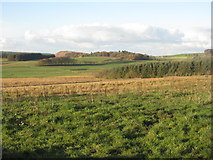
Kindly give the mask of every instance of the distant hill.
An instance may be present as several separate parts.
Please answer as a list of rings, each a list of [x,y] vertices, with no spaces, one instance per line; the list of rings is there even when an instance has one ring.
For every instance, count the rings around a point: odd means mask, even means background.
[[[58,52],[54,55],[57,57],[68,57],[73,58],[82,57],[84,55],[89,54],[87,53],[80,52],[70,51],[62,51]]]
[[[71,51],[61,51],[57,53],[56,52],[56,57],[68,57],[72,58],[87,57],[115,57],[120,59],[121,60],[151,60],[156,58],[154,56],[150,56],[146,54],[135,53],[127,51],[112,51],[108,52],[104,51],[99,52],[87,53]]]

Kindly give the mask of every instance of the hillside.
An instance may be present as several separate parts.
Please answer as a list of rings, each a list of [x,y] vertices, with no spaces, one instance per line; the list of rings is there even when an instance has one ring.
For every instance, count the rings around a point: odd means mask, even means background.
[[[162,62],[175,61],[184,61],[186,60],[189,61],[193,59],[189,58],[176,58],[172,57],[172,59],[169,57],[157,57],[156,60],[120,60],[116,57],[106,57],[102,56],[96,57],[89,56],[87,57],[79,57],[74,58],[77,62],[78,64],[65,65],[39,66],[39,61],[5,61],[4,58],[2,62],[3,72],[3,76],[4,78],[31,77],[44,77],[65,76],[93,76],[97,74],[99,72],[109,69],[128,65],[129,64],[141,64],[153,62],[157,62],[162,61]]]
[[[162,60],[164,59],[171,60],[181,60],[183,61],[190,60],[198,58],[202,58],[209,57],[212,55],[208,53],[184,53],[184,54],[168,55],[157,57]]]

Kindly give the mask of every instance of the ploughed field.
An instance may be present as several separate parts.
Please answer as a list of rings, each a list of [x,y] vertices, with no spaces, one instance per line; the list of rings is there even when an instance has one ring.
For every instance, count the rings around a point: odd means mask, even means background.
[[[12,158],[42,158],[46,157],[50,158],[89,157],[114,157],[137,158],[210,158],[211,154],[211,141],[212,137],[211,132],[212,105],[211,96],[211,76],[192,76],[138,79],[124,79],[108,80],[97,78],[90,76],[63,76],[65,77],[39,78],[3,78],[3,103],[2,107],[3,119],[3,125],[2,129],[3,139],[3,157]]]

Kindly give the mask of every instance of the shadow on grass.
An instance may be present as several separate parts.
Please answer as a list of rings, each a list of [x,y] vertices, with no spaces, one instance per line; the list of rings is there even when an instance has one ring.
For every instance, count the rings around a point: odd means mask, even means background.
[[[111,160],[109,159],[116,160],[120,160],[118,159],[127,160],[137,160],[146,159],[146,156],[142,154],[143,155],[138,155],[131,157],[120,156],[114,155],[116,156],[101,157],[103,158],[93,157],[81,156],[74,158],[72,158],[68,155],[62,150],[58,149],[59,150],[54,149],[50,151],[42,150],[43,149],[39,149],[35,151],[28,151],[20,152],[9,150],[3,150],[2,158],[3,160],[7,159],[22,160],[20,159],[29,160],[33,160],[52,159],[67,160],[65,159],[82,160],[97,160],[102,159]]]
[[[9,150],[3,149],[2,154],[2,158],[3,160],[6,159],[23,159],[27,160],[46,159],[67,159],[70,157],[66,154],[65,154],[63,150],[57,149],[59,150],[53,149],[49,151],[42,149],[38,149],[34,151],[28,151],[18,152],[13,150]]]
[[[112,62],[102,63],[88,64],[60,64],[46,65],[37,65],[40,66],[99,66],[113,64],[126,64],[136,62],[138,61],[115,61],[117,62]]]

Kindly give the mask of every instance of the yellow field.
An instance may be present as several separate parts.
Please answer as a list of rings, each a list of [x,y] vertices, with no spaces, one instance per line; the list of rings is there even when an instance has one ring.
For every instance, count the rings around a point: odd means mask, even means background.
[[[86,94],[112,94],[118,94],[126,92],[133,92],[140,91],[145,93],[152,92],[161,92],[170,93],[181,92],[182,93],[187,92],[191,92],[196,93],[196,91],[208,91],[210,95],[210,88],[211,76],[187,76],[183,77],[172,77],[158,78],[136,79],[129,79],[111,80],[107,80],[99,79],[92,77],[67,77],[45,78],[15,78],[3,79],[3,98],[9,97],[13,98],[18,99],[22,97],[32,97],[56,95]]]
[[[0,61],[8,61],[8,59],[6,58],[0,58]]]
[[[60,77],[42,78],[4,78],[3,81],[3,88],[12,87],[29,86],[39,86],[44,85],[63,84],[67,84],[79,82],[88,82],[101,81],[101,79],[98,79],[92,76],[62,76]]]

